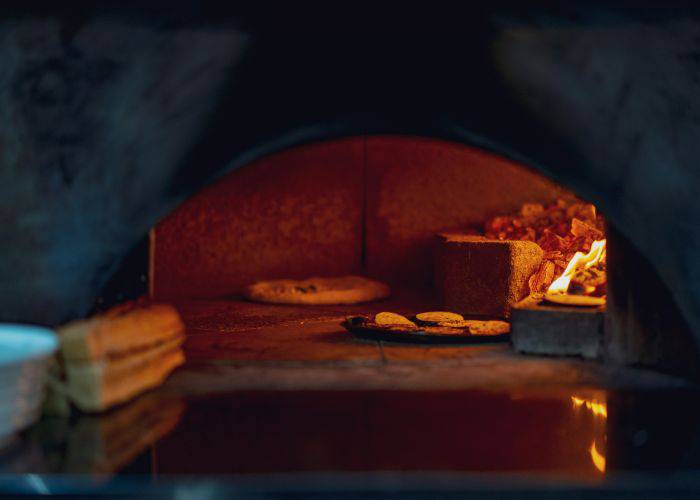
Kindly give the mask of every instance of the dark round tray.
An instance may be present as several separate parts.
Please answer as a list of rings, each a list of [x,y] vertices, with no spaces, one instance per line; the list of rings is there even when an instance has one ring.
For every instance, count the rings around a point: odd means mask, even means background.
[[[361,316],[348,318],[340,324],[356,337],[367,340],[395,342],[417,344],[478,344],[504,342],[509,340],[510,333],[495,335],[477,335],[470,333],[466,328],[464,334],[438,334],[425,331],[420,329],[415,331],[409,331],[389,330],[382,328],[378,328],[367,324],[368,319]]]

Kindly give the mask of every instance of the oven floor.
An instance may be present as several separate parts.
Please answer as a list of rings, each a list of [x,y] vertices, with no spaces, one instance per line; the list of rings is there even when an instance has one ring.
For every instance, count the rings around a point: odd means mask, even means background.
[[[506,343],[471,346],[418,346],[360,341],[338,326],[345,315],[384,310],[413,313],[430,307],[424,296],[406,294],[386,303],[345,308],[268,306],[233,300],[177,302],[187,328],[186,352],[188,360],[162,387],[106,414],[43,419],[0,453],[0,472],[44,474],[42,486],[49,490],[68,485],[65,474],[72,474],[77,486],[109,484],[122,492],[155,488],[159,495],[199,476],[223,490],[233,487],[236,493],[265,494],[292,490],[302,494],[409,492],[542,492],[555,485],[559,492],[633,492],[649,484],[662,492],[667,486],[700,492],[700,482],[687,479],[700,469],[700,391],[679,379],[641,370],[606,366],[576,359],[532,357],[515,354]],[[671,483],[664,478],[670,470],[675,474]]]
[[[237,300],[189,300],[176,303],[188,330],[185,347],[188,363],[171,377],[167,385],[169,390],[187,394],[237,390],[315,390],[358,389],[443,390],[533,386],[659,387],[682,386],[683,382],[674,378],[641,370],[609,366],[573,358],[552,358],[521,355],[512,351],[508,342],[474,345],[415,345],[361,340],[354,337],[339,325],[348,314],[371,314],[385,310],[408,314],[434,309],[429,296],[418,292],[402,291],[393,298],[384,302],[354,306],[329,306],[315,307],[266,305]]]

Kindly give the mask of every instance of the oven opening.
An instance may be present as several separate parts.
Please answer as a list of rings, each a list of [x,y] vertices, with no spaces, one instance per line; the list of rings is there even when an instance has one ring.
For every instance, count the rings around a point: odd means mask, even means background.
[[[214,324],[221,331],[266,331],[247,342],[245,336],[212,345],[206,337],[192,336],[186,341],[190,356],[295,361],[310,359],[351,360],[367,355],[368,342],[377,341],[384,357],[398,347],[407,357],[445,356],[444,349],[425,350],[424,343],[460,345],[466,353],[474,342],[495,349],[511,349],[525,353],[600,358],[607,287],[605,220],[595,206],[531,169],[484,150],[446,141],[404,136],[368,136],[316,143],[283,151],[241,167],[186,201],[152,229],[150,239],[149,292],[152,299],[176,302],[189,328],[207,330]],[[351,277],[367,278],[370,285],[385,286],[386,292],[348,300],[324,296],[323,288],[335,286],[324,281]],[[343,330],[337,326],[349,317],[375,328]],[[273,297],[286,286],[292,287],[286,300]],[[285,330],[292,330],[298,346],[292,348]],[[424,315],[439,312],[447,315],[426,320]]]
[[[625,467],[661,466],[670,454],[657,454],[644,433],[668,436],[667,419],[653,420],[660,407],[680,408],[685,400],[673,392],[642,398],[619,388],[667,387],[679,380],[659,372],[691,373],[695,358],[682,317],[656,271],[595,204],[530,167],[474,146],[420,137],[374,135],[310,143],[265,156],[233,170],[195,194],[151,228],[148,240],[148,292],[135,303],[102,304],[108,311],[69,327],[104,340],[97,347],[107,355],[90,361],[63,347],[63,380],[72,406],[85,413],[77,421],[102,439],[103,425],[134,436],[129,446],[110,456],[105,469],[118,469],[155,442],[159,453],[147,461],[163,473],[275,473],[288,470],[539,471],[596,482]],[[680,450],[695,417],[691,413],[670,438]],[[111,354],[120,370],[95,372]],[[75,441],[67,456],[80,455],[80,441]],[[628,422],[648,426],[630,434]],[[231,462],[230,449],[246,459]],[[406,436],[411,436],[412,453],[406,453]],[[275,437],[260,447],[259,436]]]

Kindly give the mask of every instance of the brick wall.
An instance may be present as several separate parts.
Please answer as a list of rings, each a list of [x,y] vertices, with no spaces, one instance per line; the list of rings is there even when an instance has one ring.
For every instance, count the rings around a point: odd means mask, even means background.
[[[212,297],[239,293],[243,286],[259,279],[364,273],[401,286],[429,286],[432,274],[431,248],[434,234],[442,230],[481,225],[486,217],[504,211],[517,210],[524,201],[551,201],[564,191],[532,171],[499,157],[474,148],[438,140],[388,136],[354,138],[307,145],[271,155],[235,171],[194,196],[155,226],[151,234],[151,292],[158,298],[189,297]]]

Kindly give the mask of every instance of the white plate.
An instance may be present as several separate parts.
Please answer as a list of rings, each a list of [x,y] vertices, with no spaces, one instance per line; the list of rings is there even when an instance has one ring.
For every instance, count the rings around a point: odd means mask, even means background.
[[[18,408],[13,408],[12,411],[4,412],[0,412],[0,429],[16,427],[18,423],[22,423],[26,422],[28,418],[39,412],[41,408],[41,404],[35,404],[30,407]]]
[[[58,338],[50,329],[36,326],[6,323],[0,325],[0,370],[4,370],[35,360],[47,359],[58,349]]]
[[[35,406],[41,403],[44,397],[44,390],[35,394],[25,395],[14,395],[14,397],[0,398],[0,413],[7,412],[14,408],[25,408]]]
[[[40,370],[42,371],[29,373],[0,382],[0,394],[10,392],[28,394],[36,392],[36,390],[42,387],[46,377],[46,368]]]
[[[0,324],[0,437],[16,432],[32,424],[40,415],[49,363],[52,356],[58,348],[58,337],[49,329],[31,325],[9,324]]]
[[[5,407],[0,410],[0,437],[19,431],[31,425],[40,417],[42,404],[42,398],[38,398],[32,402],[24,401],[23,404]]]

